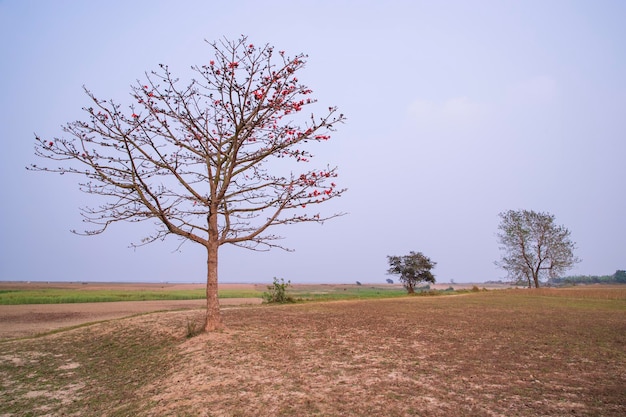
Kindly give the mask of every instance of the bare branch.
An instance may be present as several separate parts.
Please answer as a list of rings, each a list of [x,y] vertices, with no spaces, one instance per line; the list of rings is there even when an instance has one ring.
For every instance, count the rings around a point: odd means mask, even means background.
[[[526,281],[529,287],[538,287],[541,280],[547,278],[555,278],[570,268],[580,260],[574,256],[575,243],[571,241],[569,231],[563,226],[554,225],[554,216],[550,214],[524,210],[520,211],[511,210],[500,214],[501,220],[498,236],[500,248],[504,253],[500,261],[495,263],[505,270],[514,281]]]

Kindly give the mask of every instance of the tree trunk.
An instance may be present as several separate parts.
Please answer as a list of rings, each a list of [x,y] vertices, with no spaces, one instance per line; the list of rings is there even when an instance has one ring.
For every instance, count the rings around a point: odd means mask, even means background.
[[[218,296],[218,246],[216,242],[210,242],[207,248],[207,274],[206,297],[207,306],[204,330],[208,332],[223,329],[223,325]]]
[[[533,271],[533,281],[534,279],[535,288],[539,288],[539,280],[538,275],[539,277],[539,271]]]
[[[207,276],[206,295],[207,309],[204,330],[208,332],[222,329],[224,327],[220,310],[218,295],[218,253],[219,245],[218,240],[217,207],[212,206],[208,216],[208,227],[209,231],[208,235],[207,254]]]

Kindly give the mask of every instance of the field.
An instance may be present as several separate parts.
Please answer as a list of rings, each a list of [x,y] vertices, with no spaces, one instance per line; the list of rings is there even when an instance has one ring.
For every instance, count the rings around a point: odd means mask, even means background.
[[[35,337],[0,342],[0,416],[74,415],[79,416],[266,416],[275,415],[364,416],[450,416],[621,416],[626,415],[626,289],[591,286],[568,289],[482,291],[450,296],[377,298],[281,305],[225,305],[223,309],[227,331],[187,338],[188,326],[202,321],[201,299],[189,308],[111,319]],[[114,309],[119,303],[98,303]],[[68,312],[78,306],[67,304]]]
[[[0,282],[0,305],[45,304],[133,301],[182,300],[198,300],[205,298],[205,286],[201,284],[187,284],[83,283]],[[401,285],[360,285],[338,284],[299,284],[290,287],[289,292],[295,299],[312,301],[343,299],[355,299],[405,296],[406,292]],[[267,289],[267,284],[220,284],[219,299],[246,298],[260,298]],[[460,285],[456,287],[461,290],[467,286]],[[443,289],[446,285],[432,286]]]

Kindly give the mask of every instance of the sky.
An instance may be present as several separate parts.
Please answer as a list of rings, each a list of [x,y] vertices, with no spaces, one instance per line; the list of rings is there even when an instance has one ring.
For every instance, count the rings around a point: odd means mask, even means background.
[[[81,108],[90,102],[81,87],[85,85],[99,97],[130,103],[130,85],[163,62],[183,78],[192,65],[205,65],[212,57],[208,41],[247,35],[252,44],[269,44],[290,54],[307,53],[309,62],[298,78],[312,89],[318,102],[337,107],[349,118],[328,141],[315,149],[315,164],[340,167],[337,183],[349,189],[342,197],[320,207],[322,213],[348,213],[323,224],[298,224],[281,229],[282,243],[295,251],[254,252],[226,245],[220,249],[219,282],[271,282],[274,276],[296,283],[383,283],[387,278],[387,256],[420,251],[437,263],[433,272],[438,282],[481,282],[506,278],[506,273],[493,265],[500,255],[496,236],[500,211],[525,209],[552,213],[570,232],[577,245],[575,254],[582,259],[567,275],[607,275],[626,268],[626,29],[626,1],[575,1],[418,1],[271,0],[259,1],[66,1],[0,0],[0,54],[2,61],[0,81],[0,174],[4,185],[0,213],[0,280],[202,282],[207,278],[204,248],[172,238],[133,250],[129,247],[151,231],[151,224],[117,223],[101,236],[83,237],[69,232],[84,226],[78,208],[95,204],[91,196],[78,191],[78,177],[26,171],[25,166],[39,162],[34,155],[34,134],[52,138],[62,136],[61,125],[85,117]]]

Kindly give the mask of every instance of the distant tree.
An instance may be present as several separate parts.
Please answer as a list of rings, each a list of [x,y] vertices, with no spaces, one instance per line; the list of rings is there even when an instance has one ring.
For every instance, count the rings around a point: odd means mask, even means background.
[[[156,221],[156,232],[144,238],[139,245],[150,243],[174,235],[203,246],[207,255],[206,315],[204,330],[209,331],[223,327],[218,298],[218,248],[226,243],[259,251],[281,246],[276,243],[280,237],[267,232],[271,227],[304,222],[320,223],[341,214],[322,215],[311,211],[312,207],[340,196],[345,190],[335,184],[336,167],[306,167],[313,156],[307,148],[307,143],[327,141],[335,126],[346,119],[333,107],[326,107],[321,117],[303,115],[302,109],[317,102],[311,96],[312,91],[295,76],[305,65],[307,56],[300,54],[292,58],[268,45],[257,47],[243,37],[235,41],[224,40],[210,44],[215,57],[205,65],[192,67],[196,77],[183,85],[164,64],[131,87],[132,104],[126,108],[114,101],[100,99],[84,88],[92,104],[85,108],[86,120],[69,123],[62,129],[68,136],[51,140],[36,136],[35,155],[56,162],[46,167],[31,165],[30,170],[75,174],[84,178],[80,190],[104,198],[104,204],[94,208],[82,208],[84,220],[96,225],[96,229],[85,231],[86,236],[101,233],[114,223],[122,221],[136,222],[151,220]]]
[[[386,278],[386,282],[389,284],[393,284],[394,282],[393,280],[388,278],[387,280]]]
[[[496,261],[496,265],[506,270],[512,280],[526,282],[531,289],[533,285],[538,288],[542,279],[556,277],[572,267],[579,259],[574,256],[575,243],[570,239],[570,231],[563,226],[555,225],[553,214],[522,210],[518,211],[511,210],[499,214],[501,220],[497,236],[503,253],[500,261]]]
[[[356,281],[356,285],[359,286],[363,285],[362,284],[360,281]]]
[[[409,255],[401,256],[387,256],[389,265],[388,273],[394,275],[399,275],[399,279],[403,284],[409,294],[414,293],[417,285],[422,282],[426,282],[435,283],[435,277],[430,271],[437,265],[421,252],[415,252],[411,251]]]
[[[617,270],[614,275],[614,278],[616,282],[621,283],[626,283],[626,270]]]
[[[609,284],[618,282],[616,278],[615,274],[611,275],[605,275],[601,276],[593,275],[583,275],[569,276],[550,278],[547,282],[547,284],[552,285],[563,285],[592,284],[596,283],[605,284]]]

